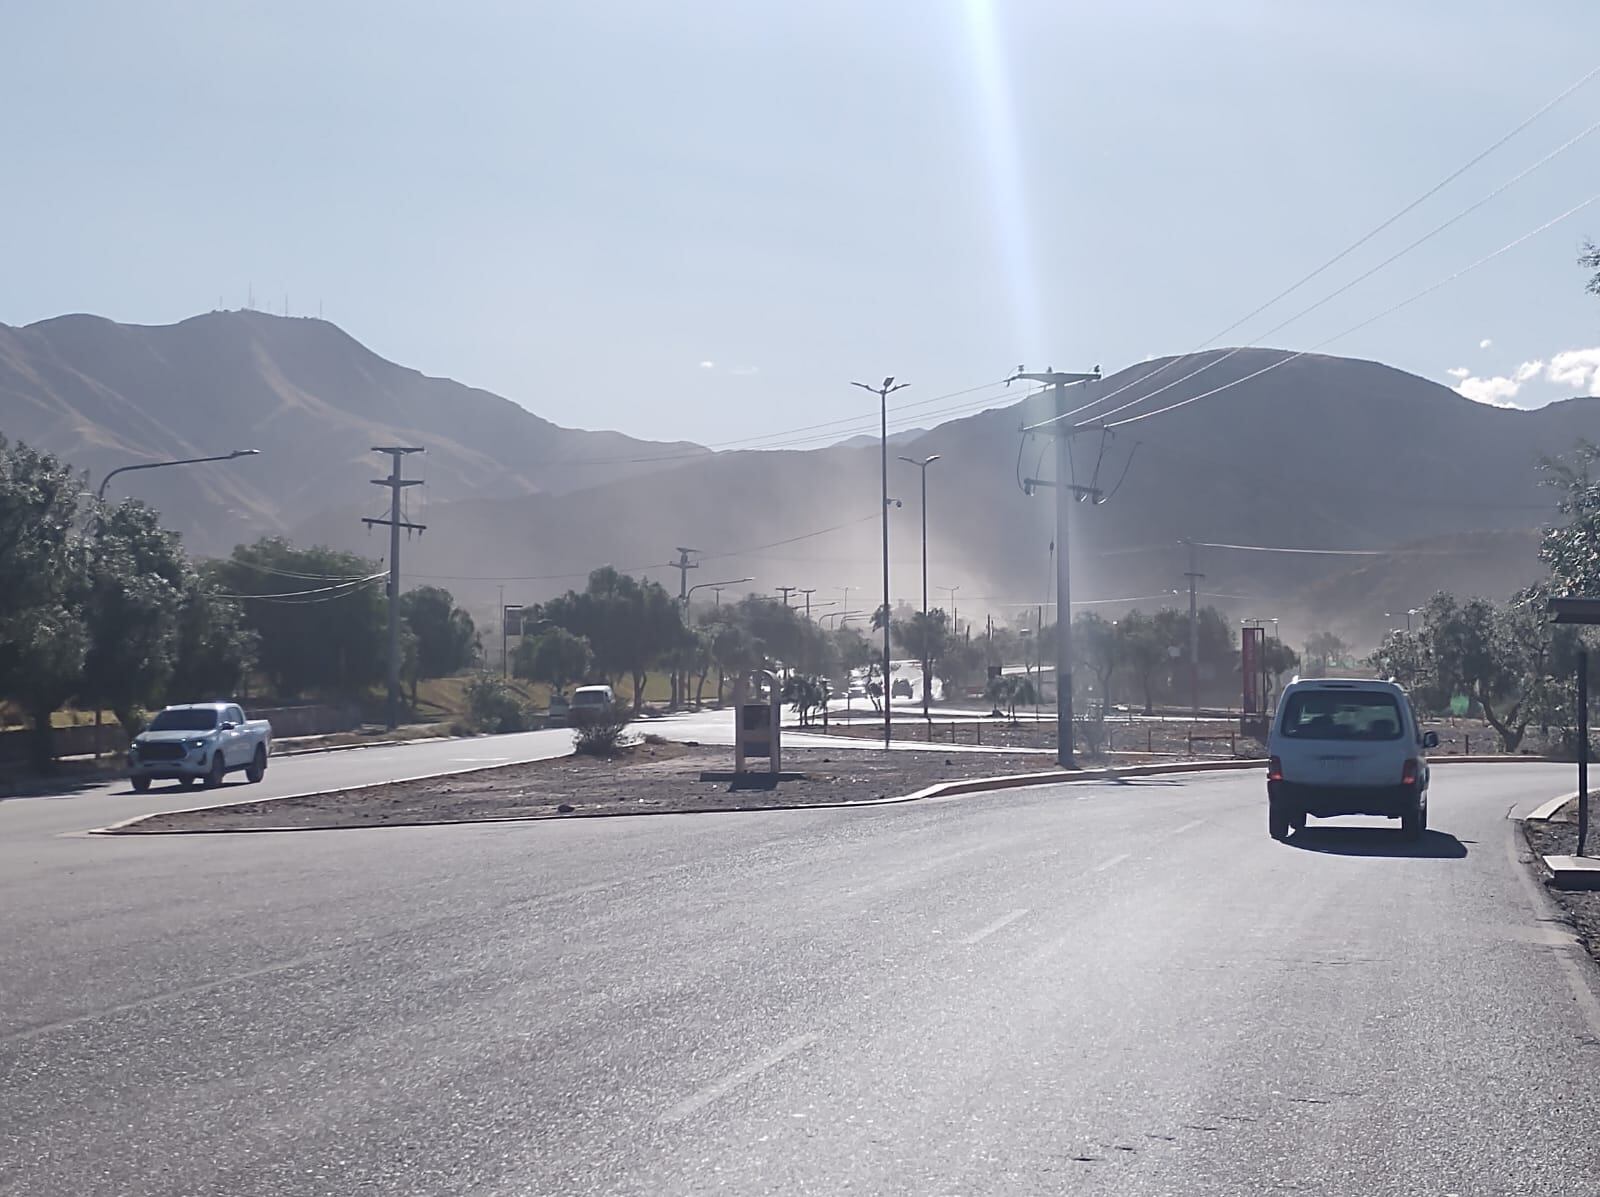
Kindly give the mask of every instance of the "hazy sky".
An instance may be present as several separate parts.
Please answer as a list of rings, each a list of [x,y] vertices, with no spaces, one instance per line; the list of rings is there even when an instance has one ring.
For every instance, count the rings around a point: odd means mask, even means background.
[[[894,373],[915,384],[897,398],[919,402],[1001,378],[1013,366],[1114,369],[1150,355],[1192,350],[1416,197],[1600,62],[1600,6],[1592,0],[1101,0],[803,0],[572,0],[568,3],[0,1],[9,52],[0,86],[7,122],[0,227],[0,322],[19,324],[74,310],[157,324],[254,297],[263,308],[326,316],[390,359],[500,392],[561,423],[723,443],[871,411],[873,400],[847,383]],[[1530,404],[1600,388],[1600,299],[1585,296],[1575,258],[1584,235],[1600,236],[1600,203],[1399,313],[1326,348],[1391,363],[1489,399]],[[1600,131],[1347,294],[1276,334],[1265,331],[1471,204],[1600,118],[1599,78],[1328,274],[1223,340],[1306,348],[1447,276],[1600,190]],[[987,391],[905,411],[907,423],[986,396]]]

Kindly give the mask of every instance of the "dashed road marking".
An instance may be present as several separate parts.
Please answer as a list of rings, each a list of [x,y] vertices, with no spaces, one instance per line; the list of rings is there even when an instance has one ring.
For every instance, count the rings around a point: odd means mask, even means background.
[[[1129,859],[1131,855],[1130,853],[1121,853],[1093,867],[1089,872],[1096,873],[1108,870]]]
[[[978,931],[963,938],[960,942],[965,946],[972,946],[993,934],[1003,929],[1023,917],[1029,912],[1026,908],[1018,908],[1001,917]]]
[[[770,1052],[742,1068],[707,1086],[683,1101],[671,1107],[659,1117],[658,1122],[669,1124],[679,1121],[711,1104],[752,1080],[778,1063],[819,1041],[822,1036],[809,1032],[794,1037],[779,1045]]]

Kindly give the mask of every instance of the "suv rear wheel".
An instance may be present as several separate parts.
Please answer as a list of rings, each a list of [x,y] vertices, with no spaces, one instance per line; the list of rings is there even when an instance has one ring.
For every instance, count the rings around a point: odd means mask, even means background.
[[[1402,834],[1412,839],[1421,839],[1427,828],[1427,807],[1425,798],[1419,795],[1412,809],[1401,816]]]

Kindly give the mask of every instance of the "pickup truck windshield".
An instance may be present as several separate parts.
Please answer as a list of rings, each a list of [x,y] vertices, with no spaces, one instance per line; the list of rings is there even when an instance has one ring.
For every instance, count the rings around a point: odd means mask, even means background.
[[[156,731],[212,731],[218,726],[218,714],[215,710],[199,709],[188,710],[165,710],[157,714],[151,721],[147,730]]]
[[[1394,740],[1401,736],[1402,722],[1398,705],[1392,694],[1372,691],[1311,691],[1292,693],[1286,704],[1282,725],[1282,733],[1290,738],[1313,740]]]

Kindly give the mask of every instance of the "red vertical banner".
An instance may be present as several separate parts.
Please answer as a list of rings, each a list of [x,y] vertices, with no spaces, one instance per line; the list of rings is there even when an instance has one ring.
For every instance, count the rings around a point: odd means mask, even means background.
[[[1241,671],[1243,686],[1243,714],[1247,716],[1264,714],[1264,696],[1262,692],[1261,662],[1265,628],[1247,626],[1242,629],[1241,652]]]

